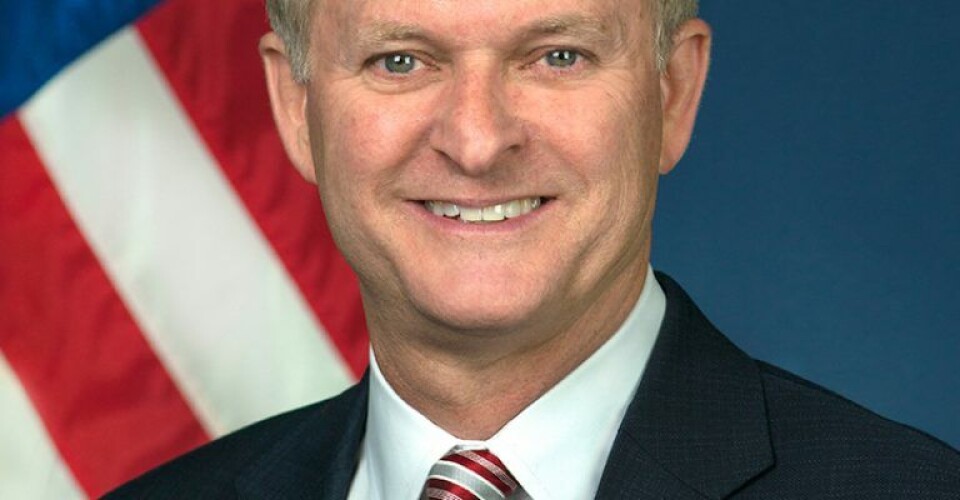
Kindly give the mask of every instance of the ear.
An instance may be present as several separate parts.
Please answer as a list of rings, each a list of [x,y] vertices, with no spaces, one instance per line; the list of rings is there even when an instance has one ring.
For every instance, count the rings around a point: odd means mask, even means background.
[[[680,160],[689,144],[708,71],[712,36],[710,26],[701,19],[693,19],[683,24],[674,36],[673,50],[668,60],[666,68],[660,79],[662,96],[663,126],[663,140],[659,170],[661,174],[668,174]]]
[[[310,137],[306,117],[306,104],[307,92],[306,85],[296,81],[283,41],[276,33],[270,32],[262,37],[259,44],[259,50],[263,61],[268,91],[273,115],[279,134],[288,156],[295,167],[307,181],[316,184],[317,180],[310,144]]]

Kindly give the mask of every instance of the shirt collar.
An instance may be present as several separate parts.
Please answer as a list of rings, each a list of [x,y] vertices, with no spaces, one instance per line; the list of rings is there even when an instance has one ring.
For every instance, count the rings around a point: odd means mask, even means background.
[[[459,440],[434,424],[403,401],[384,378],[371,351],[370,403],[363,453],[373,498],[417,499],[433,463],[457,444],[485,446],[499,457],[533,499],[569,499],[592,498],[597,490],[604,466],[622,419],[644,370],[664,315],[666,299],[652,272],[649,268],[645,285],[636,305],[616,333],[583,363],[508,423],[494,436],[485,442]]]

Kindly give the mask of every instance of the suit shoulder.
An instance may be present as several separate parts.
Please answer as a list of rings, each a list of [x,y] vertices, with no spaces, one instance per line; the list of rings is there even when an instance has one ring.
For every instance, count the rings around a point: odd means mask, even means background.
[[[759,362],[769,416],[770,430],[776,456],[777,468],[789,475],[821,478],[831,492],[866,485],[881,491],[897,493],[880,497],[911,498],[960,498],[960,452],[928,434],[885,418],[829,390],[767,363]]]
[[[302,427],[322,418],[344,395],[332,399],[316,403],[262,420],[212,441],[166,463],[138,477],[106,495],[105,499],[196,498],[231,498],[235,496],[234,483],[243,471],[284,438],[300,431]]]

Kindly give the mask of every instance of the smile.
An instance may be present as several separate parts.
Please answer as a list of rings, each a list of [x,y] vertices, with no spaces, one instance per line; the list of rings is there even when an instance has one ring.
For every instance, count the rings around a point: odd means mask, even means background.
[[[532,197],[522,199],[512,200],[504,203],[481,207],[469,207],[441,201],[424,201],[425,208],[436,216],[458,220],[465,223],[493,223],[524,216],[538,209],[544,204],[545,200],[540,197]]]

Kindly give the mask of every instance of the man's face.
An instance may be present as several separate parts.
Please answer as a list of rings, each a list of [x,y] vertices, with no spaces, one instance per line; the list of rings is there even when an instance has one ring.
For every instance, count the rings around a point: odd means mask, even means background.
[[[384,317],[421,320],[459,330],[503,330],[535,325],[561,325],[603,295],[639,285],[646,271],[658,172],[673,167],[660,159],[664,137],[660,78],[655,66],[651,12],[646,0],[327,0],[315,14],[311,43],[311,79],[305,88],[303,143],[311,150],[310,158],[293,158],[305,170],[314,169],[325,210],[338,245],[360,277],[366,306]]]

